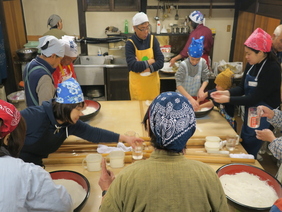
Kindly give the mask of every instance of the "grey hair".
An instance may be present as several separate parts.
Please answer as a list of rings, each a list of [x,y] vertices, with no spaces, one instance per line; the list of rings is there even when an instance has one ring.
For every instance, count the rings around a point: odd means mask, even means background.
[[[282,31],[282,24],[280,25],[278,25],[274,31],[273,34],[277,37],[281,35]]]

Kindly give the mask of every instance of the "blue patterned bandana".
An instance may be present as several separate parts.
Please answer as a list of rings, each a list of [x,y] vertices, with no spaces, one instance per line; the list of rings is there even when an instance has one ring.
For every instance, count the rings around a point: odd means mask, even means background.
[[[149,115],[150,127],[152,131],[156,137],[157,141],[156,142],[161,146],[165,147],[165,149],[171,150],[177,152],[181,152],[185,147],[188,140],[195,132],[196,126],[195,114],[191,105],[188,100],[184,96],[179,93],[173,92],[165,92],[156,97],[150,106]]]
[[[201,36],[199,39],[195,40],[193,36],[190,46],[189,45],[188,50],[189,56],[196,58],[200,58],[203,54],[203,48],[204,36]]]
[[[57,91],[57,95],[56,102],[64,104],[74,104],[79,103],[84,101],[84,97],[80,86],[78,82],[73,78],[69,78],[71,79],[68,79],[59,84],[58,83]]]

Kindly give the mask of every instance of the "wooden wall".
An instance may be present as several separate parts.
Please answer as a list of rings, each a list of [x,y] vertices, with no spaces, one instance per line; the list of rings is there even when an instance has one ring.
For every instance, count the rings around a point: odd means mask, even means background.
[[[246,62],[244,48],[244,43],[246,40],[256,28],[260,27],[271,35],[272,35],[274,30],[280,23],[280,19],[277,19],[259,15],[257,15],[253,13],[241,11],[239,13],[238,19],[238,23],[236,33],[234,51],[233,61],[243,61],[243,65],[245,66]]]
[[[5,33],[4,38],[5,36],[5,48],[7,53],[6,56],[8,59],[8,80],[4,83],[7,95],[8,94],[15,91],[19,89],[18,84],[22,79],[21,64],[17,63],[18,58],[15,50],[25,47],[23,46],[27,41],[24,19],[23,16],[21,0],[14,0],[10,1],[0,1],[2,8],[1,21],[3,24],[4,28],[3,32]]]

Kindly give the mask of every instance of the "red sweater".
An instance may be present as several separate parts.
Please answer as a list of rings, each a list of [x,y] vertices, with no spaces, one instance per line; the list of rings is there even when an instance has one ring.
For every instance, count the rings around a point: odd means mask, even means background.
[[[214,41],[213,36],[212,38],[212,33],[210,29],[202,24],[199,24],[196,29],[195,29],[191,32],[187,41],[184,48],[183,49],[180,53],[180,54],[182,57],[183,58],[187,58],[188,56],[188,47],[190,46],[193,36],[195,39],[199,39],[201,35],[205,37],[204,42],[204,50],[203,54],[209,55],[210,52],[212,48]]]

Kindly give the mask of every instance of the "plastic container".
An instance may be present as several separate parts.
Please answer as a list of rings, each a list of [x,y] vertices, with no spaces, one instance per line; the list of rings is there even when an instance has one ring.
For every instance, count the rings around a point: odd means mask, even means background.
[[[217,152],[219,151],[221,147],[220,143],[210,141],[206,141],[208,142],[205,142],[205,148],[208,153],[212,153]]]
[[[157,27],[156,34],[160,34],[161,30],[161,25],[160,21],[157,21]]]
[[[8,95],[7,98],[10,103],[11,103],[20,111],[26,108],[25,97],[24,90],[20,91],[14,92]]]
[[[206,142],[214,142],[219,143],[221,141],[220,137],[214,136],[206,136],[205,140],[206,138]]]
[[[128,34],[128,22],[129,21],[125,20],[124,31],[125,34]]]
[[[102,56],[102,52],[100,48],[98,50],[97,56]]]

